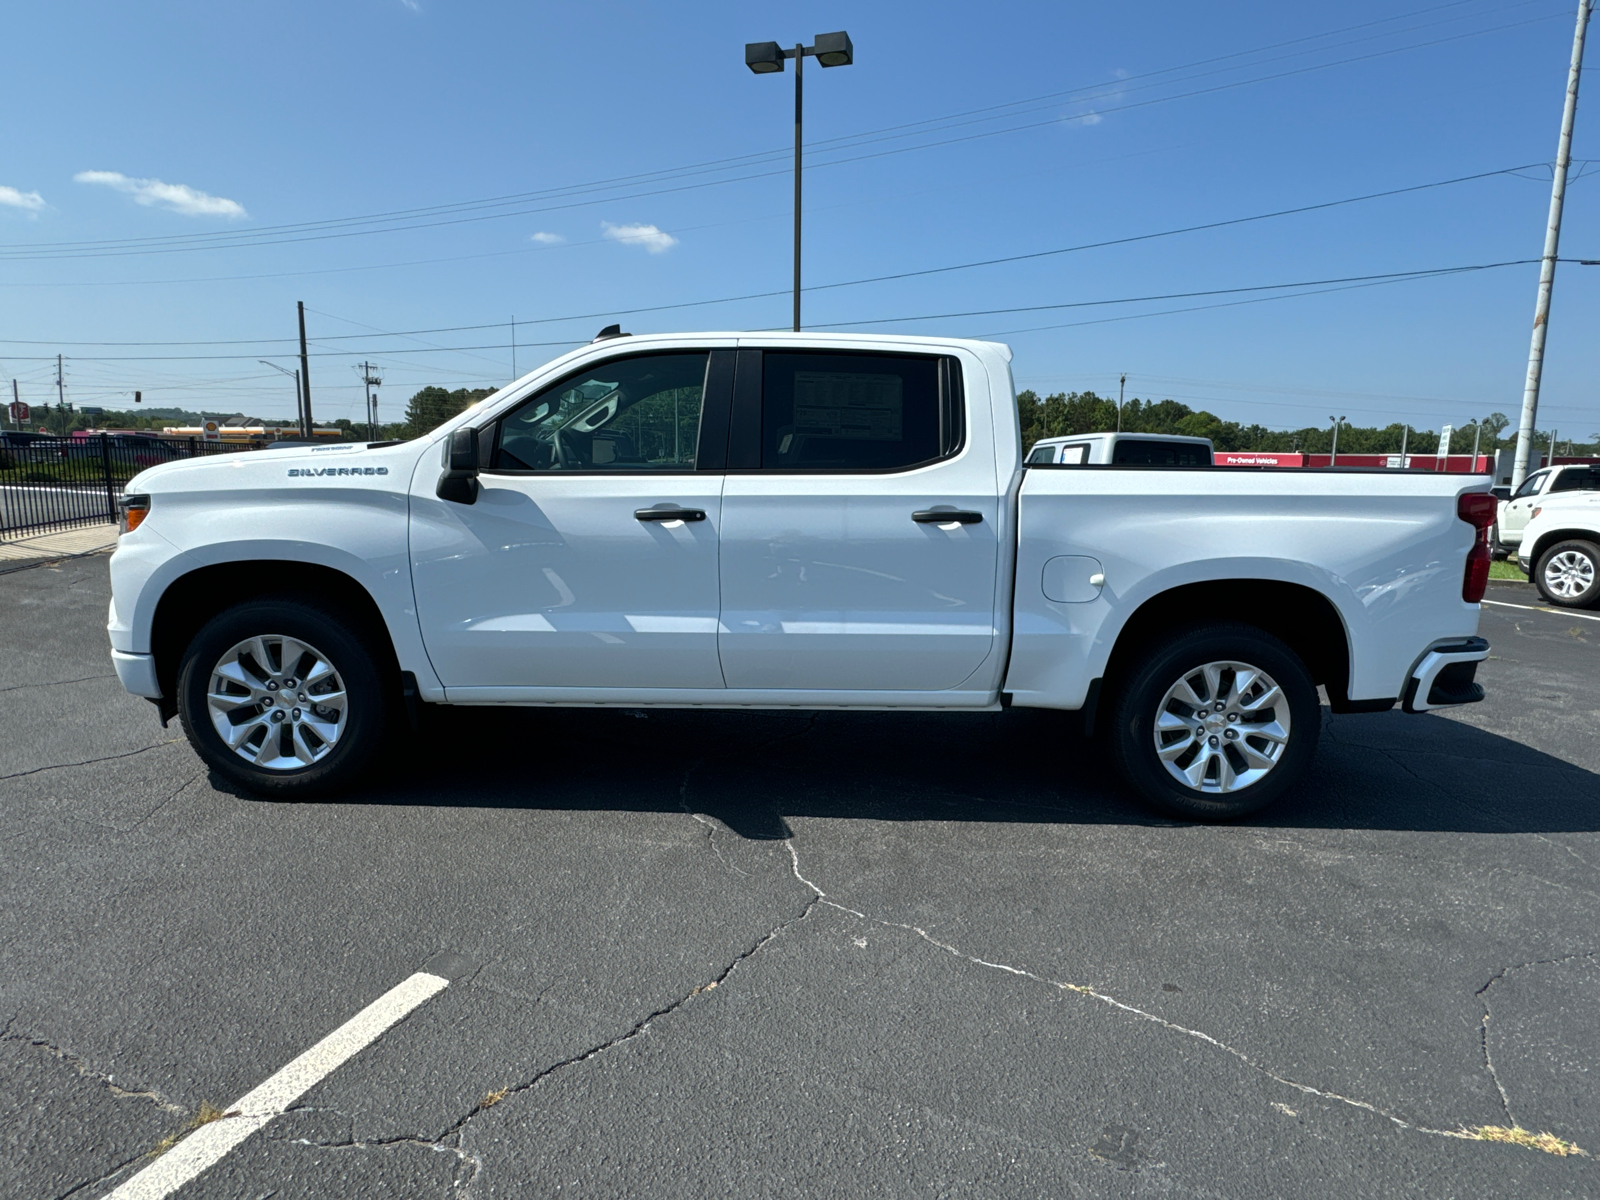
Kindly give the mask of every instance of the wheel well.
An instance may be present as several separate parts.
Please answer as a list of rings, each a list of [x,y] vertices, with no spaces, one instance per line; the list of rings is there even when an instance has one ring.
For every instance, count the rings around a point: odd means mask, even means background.
[[[194,570],[174,581],[161,596],[152,625],[151,648],[163,697],[160,703],[164,717],[175,712],[177,675],[182,655],[196,633],[214,616],[238,603],[267,596],[301,596],[340,611],[358,631],[370,634],[374,646],[384,657],[382,667],[391,678],[400,669],[382,614],[369,592],[352,577],[340,571],[316,564],[277,560],[222,563]]]
[[[1334,711],[1342,711],[1348,702],[1349,654],[1347,635],[1338,612],[1328,598],[1311,587],[1283,582],[1256,580],[1223,580],[1184,585],[1151,597],[1132,614],[1119,633],[1105,672],[1105,687],[1111,690],[1141,652],[1176,627],[1214,619],[1254,625],[1285,642],[1305,663],[1315,682],[1326,686]]]
[[[1592,529],[1576,529],[1547,532],[1540,537],[1529,557],[1530,568],[1537,569],[1539,559],[1550,547],[1567,540],[1581,541],[1600,546],[1600,534]]]

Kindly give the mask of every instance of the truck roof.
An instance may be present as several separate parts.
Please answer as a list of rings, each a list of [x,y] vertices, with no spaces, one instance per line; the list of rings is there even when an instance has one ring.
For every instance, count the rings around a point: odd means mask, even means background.
[[[1121,440],[1143,440],[1211,445],[1210,439],[1189,435],[1141,433],[1108,431],[1099,431],[1091,433],[1072,435],[1057,435],[1036,440],[1033,445],[1052,445],[1109,438],[1115,438]]]

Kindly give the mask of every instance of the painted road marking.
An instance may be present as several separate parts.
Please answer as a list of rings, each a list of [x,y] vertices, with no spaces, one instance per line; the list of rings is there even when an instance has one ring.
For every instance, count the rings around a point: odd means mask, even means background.
[[[254,1133],[264,1127],[303,1094],[375,1040],[412,1011],[450,985],[449,979],[421,970],[410,976],[229,1107],[227,1116],[204,1125],[110,1193],[104,1200],[161,1200],[204,1172]]]
[[[1575,612],[1570,610],[1557,608],[1546,608],[1484,599],[1480,603],[1544,613],[1558,616],[1600,621],[1600,616]]]

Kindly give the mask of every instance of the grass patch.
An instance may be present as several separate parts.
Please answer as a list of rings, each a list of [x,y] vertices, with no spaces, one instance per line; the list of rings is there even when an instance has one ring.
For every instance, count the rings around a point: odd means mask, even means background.
[[[1490,565],[1489,578],[1493,580],[1507,580],[1521,582],[1528,582],[1528,576],[1523,573],[1514,560],[1494,561]]]
[[[192,1131],[202,1126],[223,1118],[238,1115],[237,1111],[226,1111],[218,1108],[207,1102],[202,1102],[198,1111],[186,1126],[162,1139],[149,1153],[149,1157],[158,1157],[167,1152]]]
[[[1586,1152],[1573,1143],[1546,1132],[1536,1134],[1519,1126],[1506,1127],[1485,1125],[1462,1131],[1468,1139],[1513,1144],[1559,1156],[1589,1156]]]
[[[510,1086],[495,1091],[491,1091],[485,1094],[479,1105],[480,1109],[487,1109],[494,1106],[507,1097],[510,1091]]]

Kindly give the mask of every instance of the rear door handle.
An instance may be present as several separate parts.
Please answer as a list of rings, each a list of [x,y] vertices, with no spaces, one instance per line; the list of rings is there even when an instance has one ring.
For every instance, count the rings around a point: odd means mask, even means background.
[[[637,509],[634,514],[637,520],[646,522],[655,521],[702,521],[706,519],[706,511],[697,509],[660,507]]]
[[[981,513],[973,511],[949,510],[918,510],[911,515],[914,522],[921,523],[929,523],[944,524],[948,523],[971,524],[980,523],[983,519]]]

